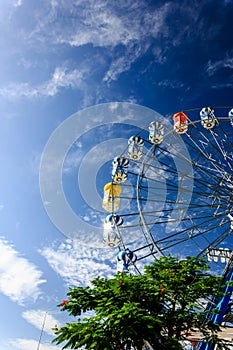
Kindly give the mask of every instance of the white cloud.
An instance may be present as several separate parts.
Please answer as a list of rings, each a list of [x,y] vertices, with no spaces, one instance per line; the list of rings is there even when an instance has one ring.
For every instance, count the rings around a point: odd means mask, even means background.
[[[35,265],[31,263],[23,257],[21,257],[17,251],[4,240],[0,238],[0,254],[1,258],[0,263],[0,291],[7,296],[12,300],[20,304],[23,304],[27,301],[34,301],[38,298],[41,293],[40,286],[42,283],[47,282],[42,278],[42,273]]]
[[[225,55],[222,59],[214,61],[210,60],[207,65],[206,67],[206,71],[209,77],[213,77],[211,78],[216,80],[212,83],[211,87],[214,89],[228,88],[232,88],[233,84],[231,80],[232,80],[232,74],[230,74],[230,69],[232,72],[233,66],[233,61],[232,52],[230,52]],[[221,77],[220,81],[218,78],[222,73],[224,70],[229,73],[224,77]]]
[[[80,47],[85,45],[89,45],[106,49],[104,54],[107,59],[102,60],[102,65],[109,61],[108,57],[112,57],[109,67],[106,66],[106,73],[103,79],[104,83],[112,80],[116,80],[121,73],[129,70],[132,64],[140,57],[154,44],[154,40],[164,35],[166,36],[168,31],[166,19],[173,5],[168,2],[160,6],[148,7],[147,4],[141,1],[121,1],[116,5],[111,1],[107,1],[99,0],[95,2],[88,0],[86,1],[76,1],[71,4],[64,1],[52,1],[47,7],[37,10],[41,12],[36,18],[37,23],[30,35],[29,42],[38,41],[40,44],[46,40],[46,45],[68,45],[72,47]],[[156,54],[157,61],[165,61],[164,56],[162,60],[158,59],[158,50]],[[63,20],[58,16],[61,12]],[[57,25],[59,19],[60,25]],[[72,20],[65,20],[68,18]]]
[[[28,350],[37,349],[38,347],[38,341],[30,339],[17,338],[19,339],[12,340],[10,341],[10,345],[13,346],[18,349],[24,350]],[[61,350],[61,347],[54,346],[52,345],[40,344],[40,350]]]
[[[41,330],[43,324],[44,322],[44,326],[43,331],[50,335],[54,335],[54,333],[52,330],[52,329],[56,324],[59,328],[59,321],[58,321],[50,314],[43,310],[28,310],[24,312],[23,311],[22,317],[28,322],[40,330]]]
[[[109,248],[96,249],[81,245],[78,240],[74,241],[67,239],[65,242],[53,247],[46,247],[39,252],[47,259],[47,260],[54,271],[64,279],[68,286],[88,286],[92,280],[98,276],[106,278],[111,278],[115,276],[116,272],[116,256],[118,253],[118,249]],[[145,243],[140,230],[134,227],[130,231],[126,229],[124,231],[125,234],[133,234],[134,238],[138,237],[135,242],[128,244],[130,242],[125,242],[126,246],[133,251],[145,245]],[[144,265],[148,265],[154,259],[153,256],[149,256],[137,262],[136,266],[142,273]],[[149,250],[147,249],[143,249],[140,251],[136,252],[138,258],[142,258],[143,256],[148,254]],[[131,270],[135,272],[133,268]]]
[[[116,250],[108,249],[96,249],[79,245],[81,244],[77,241],[66,240],[65,243],[60,244],[58,247],[46,247],[42,250],[40,252],[47,260],[50,265],[54,270],[58,274],[63,278],[68,285],[88,285],[91,280],[98,276],[107,277],[114,276],[116,271],[115,261]]]
[[[58,91],[62,88],[74,88],[78,87],[83,77],[83,73],[80,71],[76,69],[72,71],[67,71],[67,68],[57,67],[55,70],[51,79],[40,87],[39,86],[39,91],[41,91],[41,94],[45,94],[47,96],[53,96],[58,93]]]
[[[166,79],[162,80],[158,82],[158,86],[161,86],[166,88],[177,89],[183,88],[184,90],[185,86],[184,83],[180,81],[176,80],[171,80]]]
[[[23,5],[23,0],[15,0],[14,5],[14,7],[19,7]]]
[[[66,158],[63,165],[63,172],[67,174],[67,173],[71,173],[73,170],[77,168],[80,163],[82,159],[83,155],[84,152],[79,148],[80,149],[76,149],[73,151],[69,152],[69,153]]]
[[[111,1],[99,1],[93,7],[93,2],[89,1],[85,2],[85,10],[81,7],[76,7],[76,10],[82,20],[72,28],[72,33],[66,31],[60,32],[59,41],[63,43],[67,43],[73,46],[81,46],[87,44],[92,44],[93,46],[110,47],[115,47],[118,45],[131,46],[142,39],[149,36],[156,37],[160,34],[164,24],[164,19],[166,16],[170,5],[166,3],[155,9],[153,13],[147,8],[143,2],[128,2],[128,4],[122,3],[118,6],[114,6]],[[145,46],[146,42],[143,43]]]
[[[113,80],[117,80],[118,77],[122,72],[127,71],[131,68],[132,63],[139,57],[139,54],[136,58],[135,53],[129,54],[131,53],[128,53],[128,57],[123,56],[113,61],[109,69],[106,73],[103,79],[103,81],[104,81],[108,82]]]
[[[33,97],[54,96],[64,89],[70,88],[82,90],[83,107],[90,105],[102,98],[102,93],[106,98],[106,84],[117,80],[122,73],[130,70],[131,66],[150,50],[154,55],[147,67],[140,68],[145,71],[152,65],[156,63],[162,64],[166,62],[168,52],[171,47],[180,45],[191,36],[206,32],[195,27],[195,33],[191,32],[190,22],[195,19],[200,11],[200,5],[195,2],[192,7],[188,6],[181,7],[187,21],[176,24],[175,31],[173,25],[173,19],[174,13],[180,16],[180,5],[169,1],[159,5],[148,6],[145,1],[125,1],[121,0],[116,4],[110,0],[86,1],[81,0],[69,2],[62,0],[50,0],[42,6],[36,6],[32,14],[33,27],[24,29],[19,35],[19,42],[26,43],[31,54],[36,54],[34,61],[25,53],[21,54],[19,62],[26,69],[30,68],[33,76],[42,64],[34,48],[36,47],[42,50],[46,50],[43,61],[49,68],[55,61],[46,61],[48,51],[58,52],[73,48],[77,59],[75,63],[78,69],[69,69],[62,67],[55,68],[51,78],[40,84],[30,86],[28,82],[11,83],[0,88],[0,95],[10,98],[21,97]],[[77,49],[88,44],[88,48],[83,51]],[[96,87],[96,85],[96,73],[101,80]],[[92,50],[98,47],[102,50]],[[16,2],[21,5],[22,0]],[[181,25],[183,30],[178,30]],[[23,40],[20,38],[23,32]],[[163,44],[160,39],[164,39]]]
[[[72,70],[68,70],[67,68],[61,67],[56,67],[52,76],[49,80],[43,83],[36,86],[30,86],[29,83],[14,82],[9,84],[4,87],[0,88],[0,96],[7,98],[27,97],[30,98],[44,96],[53,96],[57,94],[61,89],[71,88],[75,88],[79,87],[83,80],[83,76],[84,72],[76,69]]]
[[[139,18],[141,17],[141,8],[139,11],[133,12],[133,15],[126,19],[123,19],[122,23],[127,23],[127,26],[125,26],[123,32],[119,38],[119,45],[120,44],[124,46],[124,50],[120,57],[113,59],[111,64],[103,79],[103,81],[109,82],[113,80],[117,80],[120,74],[129,70],[134,62],[145,54],[151,46],[153,40],[166,31],[165,20],[170,9],[170,5],[166,3],[155,11],[153,14],[150,13],[145,10],[143,17],[143,24]],[[158,57],[158,50],[157,53],[157,61],[163,62]],[[125,42],[125,38],[127,38],[127,42]],[[116,43],[113,47],[115,47],[118,43]],[[111,30],[109,34],[111,35]]]
[[[153,54],[151,60],[138,74],[144,72],[152,65],[166,63],[170,56],[170,50],[197,38],[206,41],[206,37],[215,40],[220,30],[215,24],[207,26],[205,20],[201,18],[202,8],[198,1],[193,1],[191,6],[185,3],[182,7],[177,2],[167,1],[161,4],[152,4],[148,5],[146,1],[120,0],[116,3],[109,0],[98,0],[94,2],[90,0],[78,0],[70,2],[63,0],[51,0],[43,2],[43,6],[37,5],[30,15],[30,21],[12,37],[17,39],[17,43],[12,41],[10,48],[16,45],[20,53],[17,64],[21,64],[26,69],[31,69],[32,77],[41,69],[45,72],[44,67],[51,67],[54,63],[47,54],[65,52],[74,48],[75,65],[80,69],[67,70],[62,67],[55,68],[53,76],[40,84],[31,86],[26,82],[7,84],[0,89],[0,95],[7,97],[29,97],[54,96],[63,89],[70,88],[74,89],[78,88],[82,89],[83,107],[93,104],[104,96],[106,99],[106,84],[116,80],[124,72],[128,71],[136,61],[148,52]],[[217,69],[223,63],[216,61],[209,64],[208,70],[210,74]],[[17,6],[23,5],[23,0],[14,0]],[[224,63],[229,66],[233,65],[229,57]],[[44,52],[43,60],[40,60],[39,52]],[[174,21],[180,17],[184,18],[184,21]],[[82,52],[78,49],[86,45]],[[189,25],[195,23],[194,27]],[[98,86],[96,82],[99,78]]]
[[[150,48],[155,38],[157,38],[167,32],[165,20],[172,4],[166,3],[159,7],[157,5],[152,12],[144,2],[140,2],[130,1],[126,3],[122,0],[117,6],[110,1],[97,0],[94,4],[91,0],[83,1],[77,1],[70,3],[66,1],[57,1],[53,0],[40,7],[36,8],[32,17],[32,22],[34,25],[29,31],[28,27],[23,33],[23,42],[27,42],[27,48],[31,47],[33,52],[35,45],[42,48],[45,47],[59,49],[59,45],[65,45],[73,47],[80,47],[88,44],[94,47],[100,47],[105,49],[104,53],[99,57],[96,56],[82,59],[81,64],[84,71],[76,69],[69,71],[63,67],[55,68],[54,74],[48,81],[36,86],[30,86],[27,82],[13,83],[0,88],[0,95],[7,97],[25,97],[54,96],[63,88],[77,88],[83,80],[86,68],[91,75],[96,71],[98,65],[103,66],[103,82],[110,82],[117,79],[121,73],[129,70],[132,64]],[[18,64],[22,65],[26,68],[32,68],[32,61],[23,53]],[[22,0],[15,0],[15,4],[18,6],[22,5]],[[85,98],[88,99],[89,94],[85,94]],[[109,57],[112,58],[109,64]],[[62,18],[58,15],[62,13]],[[81,87],[85,90],[85,85]]]
[[[226,57],[221,60],[215,61],[216,62],[209,61],[207,65],[207,72],[209,76],[213,76],[216,72],[223,68],[233,69],[233,57]]]
[[[228,82],[224,83],[216,83],[211,85],[212,88],[215,89],[222,89],[231,88],[233,87],[233,83],[231,82],[228,83]]]

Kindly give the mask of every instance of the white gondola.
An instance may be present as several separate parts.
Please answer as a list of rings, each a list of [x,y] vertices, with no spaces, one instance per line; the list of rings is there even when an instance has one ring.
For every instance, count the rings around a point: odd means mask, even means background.
[[[214,112],[214,110],[210,107],[204,107],[200,112],[201,123],[205,129],[212,129],[216,124],[217,119],[216,118]]]
[[[112,163],[112,178],[113,182],[118,183],[122,183],[126,181],[128,176],[127,174],[129,162],[129,160],[123,157],[118,157],[120,158],[115,157]]]
[[[103,237],[103,241],[104,245],[106,245],[112,248],[113,248],[117,247],[120,243],[121,241],[120,236],[116,233],[118,232],[111,231],[107,231],[109,232],[104,232]]]
[[[233,108],[229,111],[228,116],[230,120],[231,125],[233,126]]]
[[[141,137],[137,136],[131,136],[128,141],[128,155],[130,159],[135,160],[135,161],[140,159],[142,157],[143,151],[144,140]]]
[[[158,144],[162,143],[162,142],[164,138],[164,127],[161,122],[157,121],[153,121],[155,122],[151,122],[149,126],[149,139],[152,144]]]
[[[113,227],[122,225],[123,223],[124,222],[122,217],[116,214],[109,214],[105,219],[105,227]]]

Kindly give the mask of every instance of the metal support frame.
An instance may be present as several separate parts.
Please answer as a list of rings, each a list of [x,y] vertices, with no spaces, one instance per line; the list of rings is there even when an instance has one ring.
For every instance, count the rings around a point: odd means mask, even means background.
[[[229,286],[228,282],[232,282],[233,280],[233,252],[231,252],[231,254],[229,258],[228,257],[228,262],[225,269],[223,273],[223,285],[222,296],[219,297],[215,297],[212,302],[208,304],[207,308],[208,312],[207,315],[207,319],[211,320],[216,324],[217,324],[221,325],[224,320],[224,316],[225,316],[227,311],[228,305],[230,301],[233,290],[233,286]],[[201,342],[198,347],[197,349],[200,350],[214,350],[216,346],[211,343]],[[226,250],[222,250],[224,249],[218,251],[215,249],[217,252],[216,256],[220,258],[221,259],[226,258]],[[212,313],[213,308],[218,310],[218,312],[216,313]],[[224,257],[221,257],[221,253],[223,253]]]

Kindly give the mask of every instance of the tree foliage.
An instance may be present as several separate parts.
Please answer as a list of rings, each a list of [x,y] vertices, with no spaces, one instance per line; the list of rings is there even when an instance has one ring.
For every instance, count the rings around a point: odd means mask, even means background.
[[[68,293],[68,300],[60,305],[63,311],[67,311],[76,318],[75,322],[68,323],[59,329],[54,329],[56,337],[53,341],[57,344],[64,344],[63,349],[69,348],[74,349],[84,348],[91,350],[106,350],[117,349],[121,350],[142,349],[145,340],[149,342],[154,349],[163,350],[177,350],[182,349],[182,342],[192,330],[201,331],[205,339],[219,345],[219,348],[228,349],[224,341],[218,339],[217,332],[220,328],[211,321],[207,321],[201,302],[221,293],[221,284],[222,278],[209,274],[207,263],[194,257],[188,257],[184,260],[169,256],[163,256],[144,268],[144,275],[131,276],[124,274],[117,274],[113,279],[95,278],[92,282],[91,286],[71,288]],[[89,311],[93,312],[91,316],[87,317],[83,314]]]

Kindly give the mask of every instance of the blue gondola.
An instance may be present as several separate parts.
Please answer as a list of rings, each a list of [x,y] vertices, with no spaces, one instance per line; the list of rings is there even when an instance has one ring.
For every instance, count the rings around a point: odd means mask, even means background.
[[[123,218],[121,216],[114,214],[109,214],[105,219],[105,224],[110,226],[111,227],[119,226],[123,224]]]
[[[124,273],[122,272],[127,272],[129,271],[129,267],[132,263],[136,262],[137,258],[136,254],[128,249],[127,247],[124,251],[120,251],[117,255],[117,272]]]

